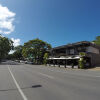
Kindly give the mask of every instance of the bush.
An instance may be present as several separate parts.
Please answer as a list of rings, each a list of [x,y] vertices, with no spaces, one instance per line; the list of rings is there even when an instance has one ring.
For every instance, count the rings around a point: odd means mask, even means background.
[[[47,58],[49,57],[47,52],[46,54],[45,52],[44,57],[44,62],[45,66],[47,63]]]
[[[79,67],[80,69],[84,69],[85,68],[85,64],[86,62],[84,58],[80,58],[79,62],[77,63],[79,63]]]
[[[82,52],[80,52],[79,55],[84,56],[86,56],[86,53]]]

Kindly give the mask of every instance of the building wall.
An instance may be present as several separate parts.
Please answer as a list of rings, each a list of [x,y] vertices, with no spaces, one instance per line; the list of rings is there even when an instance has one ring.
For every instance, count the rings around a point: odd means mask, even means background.
[[[87,54],[91,59],[91,64],[92,66],[96,66],[100,65],[100,54],[93,53],[89,53]]]
[[[68,56],[73,55],[78,55],[80,51],[81,52],[86,52],[87,56],[91,58],[91,65],[94,66],[100,65],[100,49],[95,48],[97,47],[91,46],[80,46],[79,44],[79,46],[68,48],[61,48],[53,51],[55,52],[52,53],[52,57],[56,56],[54,57],[66,56],[64,57]],[[64,54],[65,54],[65,55],[64,56]]]
[[[94,47],[91,46],[87,47],[87,48],[86,52],[95,53],[96,54],[100,54],[100,50]]]
[[[91,60],[92,67],[93,66],[95,66],[100,65],[100,50],[94,47],[90,46],[89,47],[88,46],[86,51],[89,56],[90,56]]]

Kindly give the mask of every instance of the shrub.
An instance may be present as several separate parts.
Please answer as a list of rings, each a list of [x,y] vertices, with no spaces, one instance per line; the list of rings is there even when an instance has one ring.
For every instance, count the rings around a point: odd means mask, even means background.
[[[84,58],[80,58],[79,62],[77,63],[79,63],[79,67],[80,69],[84,69],[85,68],[85,64],[86,62]]]
[[[45,53],[44,56],[44,63],[46,66],[47,62],[47,58],[49,57],[48,53]]]
[[[84,56],[86,56],[86,53],[82,52],[80,52],[79,55]]]

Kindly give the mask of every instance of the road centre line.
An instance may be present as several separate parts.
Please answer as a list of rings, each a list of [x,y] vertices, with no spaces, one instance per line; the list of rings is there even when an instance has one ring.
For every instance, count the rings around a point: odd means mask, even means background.
[[[76,74],[67,72],[56,70],[56,72],[65,74],[76,75],[80,76],[80,75],[81,74]],[[91,77],[96,78],[100,78],[100,76],[97,76],[93,75],[95,76],[91,75],[81,75],[81,76],[86,77]],[[55,70],[47,69],[50,71],[54,71]]]
[[[79,77],[80,75],[81,74],[78,74],[70,73],[66,71],[67,72],[63,71],[56,70],[56,72],[65,74],[76,75],[78,75]],[[91,75],[84,75],[86,74],[82,75],[80,76],[82,76],[85,77],[89,77],[100,78],[100,76],[93,75],[95,76]],[[47,70],[52,71],[53,71],[55,70],[49,69]]]
[[[100,76],[94,76],[96,77],[100,77]]]
[[[23,99],[24,100],[28,100],[26,96],[21,89],[14,76],[12,72],[10,67],[8,65],[8,69],[11,75],[16,86],[21,95]]]
[[[51,79],[54,79],[54,77],[46,74],[40,73],[39,74],[46,77],[47,77]]]
[[[40,68],[39,69],[44,69],[49,71],[61,73],[66,74],[74,75],[86,77],[99,78],[100,78],[100,76],[93,75],[89,75],[83,74],[85,75],[81,74],[82,75],[79,74],[71,73],[67,71],[61,71],[63,70],[59,71],[61,70],[50,69]],[[55,77],[50,76],[46,74],[38,73],[49,78],[53,79]],[[29,67],[34,68],[32,66]],[[39,68],[35,68],[37,69]]]

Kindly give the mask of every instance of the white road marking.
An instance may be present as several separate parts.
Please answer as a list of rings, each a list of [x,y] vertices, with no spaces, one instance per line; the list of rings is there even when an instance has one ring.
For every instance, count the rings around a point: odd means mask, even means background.
[[[39,74],[49,78],[52,79],[53,79],[55,78],[51,76],[46,74],[40,73]]]
[[[96,75],[92,76],[94,75],[89,75],[83,74],[85,75],[80,74],[76,73],[78,74],[74,73],[71,73],[67,71],[69,70],[65,71],[61,70],[51,69],[48,68],[48,69],[37,67],[34,68],[44,69],[49,71],[61,73],[65,74],[76,75],[80,76],[87,77],[100,78],[100,76],[94,76]],[[53,79],[55,78],[46,74],[38,73],[49,78]],[[32,68],[34,67],[29,66]]]
[[[57,70],[55,71],[61,73],[65,74],[76,75],[80,76],[80,75],[80,74],[71,73],[62,71]],[[81,76],[86,77],[92,77],[96,78],[94,77],[100,78],[100,76],[94,76],[96,75],[92,76],[94,75],[81,75]],[[49,71],[53,71],[55,70],[50,70],[49,68]]]
[[[67,72],[63,71],[56,70],[56,72],[62,73],[65,74],[76,75],[86,77],[92,77],[96,78],[94,77],[100,78],[100,76],[97,76],[93,75],[95,76],[91,75],[84,75],[86,74],[83,75],[72,73],[65,71]],[[49,71],[53,71],[55,70],[50,70],[49,68]]]
[[[100,76],[94,76],[96,77],[100,77]]]
[[[17,88],[21,95],[23,99],[24,100],[29,100],[27,98],[21,89],[14,76],[9,66],[8,67],[9,71],[12,77]]]

